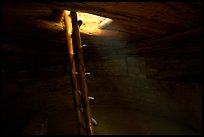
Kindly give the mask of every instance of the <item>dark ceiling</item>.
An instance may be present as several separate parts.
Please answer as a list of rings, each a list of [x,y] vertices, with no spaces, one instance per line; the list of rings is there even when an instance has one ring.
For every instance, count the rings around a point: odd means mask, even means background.
[[[2,59],[7,62],[21,59],[23,55],[35,55],[36,57],[39,55],[47,55],[54,56],[54,60],[62,56],[62,51],[66,52],[64,49],[64,45],[66,44],[66,40],[63,22],[57,24],[53,19],[53,10],[68,10],[85,12],[106,17],[112,19],[114,21],[103,29],[103,34],[98,36],[82,35],[82,44],[93,45],[107,45],[114,41],[129,43],[127,47],[121,47],[116,45],[117,52],[121,53],[130,54],[137,52],[145,52],[150,49],[167,49],[172,47],[172,43],[179,41],[185,41],[201,35],[202,13],[202,2],[57,2],[40,3],[28,2],[5,2],[2,6],[2,18],[3,40],[3,51],[5,51],[6,56]],[[10,53],[13,56],[9,56]]]
[[[160,36],[166,34],[170,34],[190,30],[196,29],[201,27],[202,6],[200,2],[195,3],[191,2],[84,2],[76,3],[78,2],[42,3],[33,3],[3,3],[3,31],[10,31],[18,33],[23,32],[21,26],[24,26],[23,29],[28,29],[24,27],[34,21],[32,25],[36,27],[39,22],[36,20],[44,19],[43,22],[47,21],[47,24],[49,24],[49,17],[51,17],[53,9],[70,10],[80,11],[94,14],[102,16],[107,17],[115,21],[109,26],[105,28],[115,37],[119,35],[123,35],[123,38],[129,38],[132,40],[138,40],[145,39],[156,36]],[[52,30],[58,32],[60,31],[60,27],[50,28]],[[50,19],[50,25],[52,22]]]

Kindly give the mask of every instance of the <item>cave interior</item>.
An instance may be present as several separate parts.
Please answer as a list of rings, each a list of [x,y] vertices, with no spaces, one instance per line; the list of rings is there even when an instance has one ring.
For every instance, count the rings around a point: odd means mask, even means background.
[[[202,2],[193,2],[190,1],[186,2],[2,2],[2,49],[1,53],[2,61],[1,67],[2,95],[2,126],[4,135],[74,135],[78,134],[77,129],[76,116],[74,103],[67,43],[65,31],[66,27],[64,21],[63,11],[75,11],[83,23],[80,27],[81,45],[87,45],[83,50],[83,59],[86,71],[91,74],[86,76],[86,80],[88,88],[88,94],[95,99],[90,105],[93,118],[97,121],[97,125],[93,127],[95,135],[194,135],[201,134],[202,126],[202,51],[202,40],[201,36],[202,30]],[[93,16],[89,17],[82,13],[94,15],[103,20],[98,22]],[[101,25],[93,28],[96,23]],[[105,19],[107,23],[102,24]],[[91,30],[98,30],[96,33]]]

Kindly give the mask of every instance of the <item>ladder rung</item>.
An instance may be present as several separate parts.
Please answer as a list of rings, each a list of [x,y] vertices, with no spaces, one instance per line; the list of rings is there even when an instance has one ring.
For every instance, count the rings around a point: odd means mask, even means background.
[[[97,121],[93,118],[91,119],[94,126],[97,126],[98,122],[97,124]]]
[[[94,101],[95,100],[94,97],[90,96],[88,96],[88,98],[90,101]],[[81,92],[82,91],[78,90],[79,95],[81,96]]]

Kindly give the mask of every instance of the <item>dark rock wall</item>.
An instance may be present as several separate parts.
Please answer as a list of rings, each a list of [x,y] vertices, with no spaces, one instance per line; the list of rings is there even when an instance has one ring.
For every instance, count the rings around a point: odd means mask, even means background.
[[[202,71],[201,46],[199,43],[187,44],[178,48],[176,43],[173,48],[166,50],[149,51],[139,54],[127,54],[125,51],[129,44],[125,42],[112,41],[104,43],[106,45],[88,45],[89,47],[84,50],[84,57],[86,70],[92,74],[86,78],[90,95],[95,97],[95,101],[92,105],[92,108],[100,108],[100,107],[138,110],[156,117],[165,117],[173,121],[184,124],[197,132],[201,132],[202,110],[202,94],[201,75]],[[73,102],[69,72],[63,63],[58,63],[57,65],[43,66],[43,61],[39,63],[37,68],[12,71],[12,68],[6,67],[2,67],[2,115],[5,134],[38,134],[36,128],[40,127],[36,124],[43,123],[48,119],[48,134],[76,134],[76,123],[74,113]]]
[[[99,47],[95,47],[96,54],[101,55],[97,58],[92,55],[87,55],[87,59],[86,65],[87,71],[92,72],[91,76],[87,78],[88,81],[89,91],[91,95],[95,96],[96,101],[93,105],[96,107],[105,107],[134,109],[146,112],[157,117],[166,117],[176,122],[183,124],[196,131],[201,131],[202,111],[202,94],[201,75],[202,67],[201,50],[199,50],[199,44],[195,43],[190,45],[183,44],[179,47],[175,47],[167,50],[160,50],[152,52],[148,51],[143,54],[127,55],[129,54],[118,55],[114,51],[108,55],[106,55],[109,49],[111,51],[111,46],[117,47],[110,44],[108,49],[103,53],[99,49]],[[87,48],[87,54],[89,53],[88,49]]]

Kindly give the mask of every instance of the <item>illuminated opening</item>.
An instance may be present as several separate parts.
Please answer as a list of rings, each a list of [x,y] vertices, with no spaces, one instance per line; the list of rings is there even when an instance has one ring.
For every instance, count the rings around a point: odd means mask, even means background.
[[[97,33],[101,31],[102,30],[100,29],[111,23],[112,21],[111,19],[95,15],[87,13],[79,12],[77,12],[77,16],[78,20],[82,20],[82,25],[80,27],[80,32],[86,34],[90,35],[94,35],[99,34]],[[68,11],[66,12],[71,12],[69,11]]]

